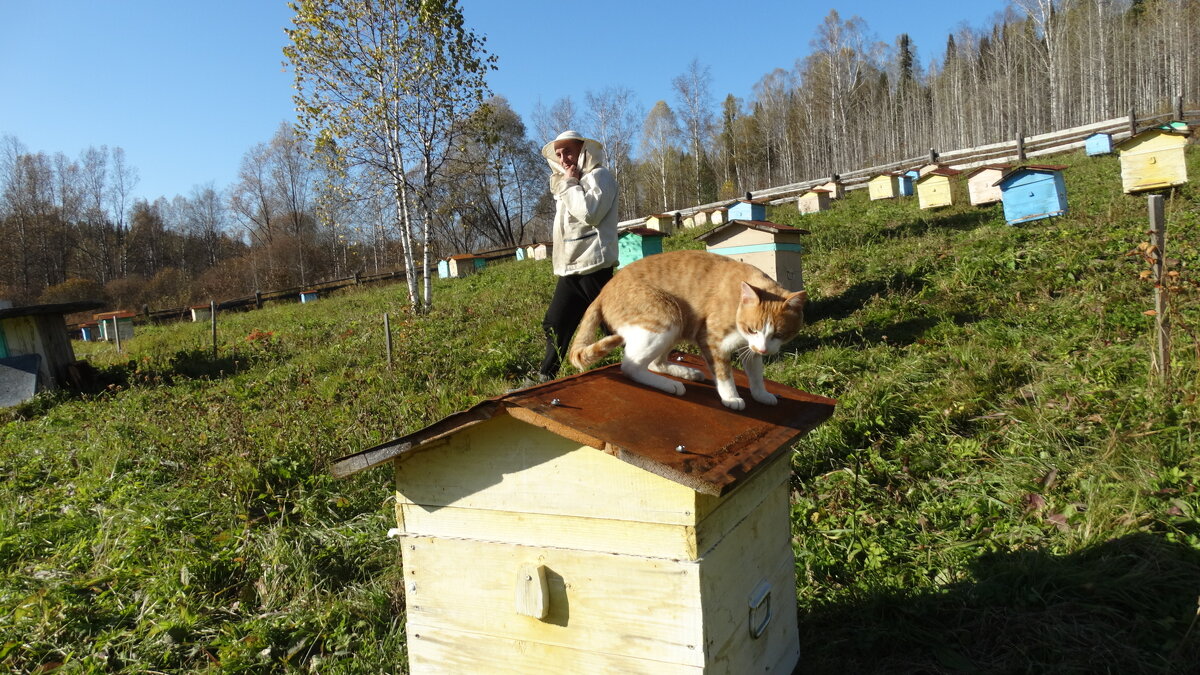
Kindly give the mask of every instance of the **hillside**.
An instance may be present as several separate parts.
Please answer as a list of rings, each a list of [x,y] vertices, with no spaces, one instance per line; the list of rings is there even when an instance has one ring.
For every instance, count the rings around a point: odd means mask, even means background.
[[[919,211],[915,199],[873,204],[860,189],[822,215],[803,216],[780,206],[769,217],[810,229],[805,256],[809,328],[768,365],[767,377],[840,400],[836,414],[795,448],[793,506],[803,665],[806,672],[1088,671],[1176,672],[1200,660],[1200,634],[1194,627],[1200,583],[1200,407],[1197,403],[1200,239],[1200,193],[1193,182],[1167,202],[1168,255],[1183,261],[1176,303],[1173,386],[1160,386],[1149,374],[1152,286],[1138,277],[1145,261],[1125,254],[1146,238],[1146,198],[1121,195],[1117,160],[1071,154],[1051,159],[1068,167],[1069,216],[1005,227],[1000,206]],[[0,664],[15,671],[48,671],[56,663],[82,670],[400,672],[404,668],[403,602],[397,545],[383,536],[394,525],[388,471],[376,470],[339,483],[326,474],[330,460],[413,430],[507,388],[541,358],[540,320],[554,284],[547,261],[498,264],[471,278],[436,282],[433,314],[409,317],[403,286],[352,290],[309,304],[221,316],[219,358],[209,354],[207,325],[185,324],[141,328],[122,355],[106,344],[76,344],[100,369],[106,387],[97,395],[43,397],[0,416],[0,604]],[[383,345],[382,313],[390,312],[398,358],[389,371]],[[686,232],[668,239],[668,248],[697,247]],[[1189,174],[1200,181],[1200,151],[1190,148]]]

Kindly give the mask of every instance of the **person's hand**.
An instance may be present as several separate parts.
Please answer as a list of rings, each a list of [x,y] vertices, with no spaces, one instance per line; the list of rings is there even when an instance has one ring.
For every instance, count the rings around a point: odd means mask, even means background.
[[[566,176],[571,179],[579,180],[582,176],[582,172],[578,165],[573,165],[566,169]]]

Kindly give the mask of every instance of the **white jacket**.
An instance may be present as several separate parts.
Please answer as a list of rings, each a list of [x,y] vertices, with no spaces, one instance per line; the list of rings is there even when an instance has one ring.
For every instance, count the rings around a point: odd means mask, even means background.
[[[586,274],[617,265],[618,259],[617,224],[617,185],[612,173],[602,166],[605,158],[603,146],[591,139],[585,141],[577,163],[583,175],[579,180],[568,178],[553,152],[551,143],[542,152],[552,170],[550,184],[556,206],[553,227],[553,241],[552,258],[554,274],[561,276]]]

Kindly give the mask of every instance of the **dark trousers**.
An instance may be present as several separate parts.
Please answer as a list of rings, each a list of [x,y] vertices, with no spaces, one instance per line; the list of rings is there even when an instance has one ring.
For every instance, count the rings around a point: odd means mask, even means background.
[[[588,306],[599,294],[602,288],[613,277],[613,268],[607,268],[585,275],[571,275],[559,277],[554,294],[543,321],[543,329],[546,339],[546,350],[545,357],[539,369],[540,373],[551,378],[557,377],[562,362],[567,354],[574,334]]]

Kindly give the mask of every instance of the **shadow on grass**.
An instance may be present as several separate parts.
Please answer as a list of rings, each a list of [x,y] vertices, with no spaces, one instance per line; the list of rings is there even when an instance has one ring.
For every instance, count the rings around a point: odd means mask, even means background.
[[[1062,557],[1039,551],[984,555],[971,566],[971,580],[952,584],[934,593],[915,594],[885,590],[852,603],[837,603],[800,612],[801,665],[797,673],[1006,673],[1029,672],[1082,673],[1159,673],[1196,672],[1200,659],[1200,626],[1194,626],[1200,589],[1200,551],[1157,534],[1137,533]]]
[[[884,228],[883,235],[888,238],[895,239],[924,235],[932,231],[944,230],[965,231],[971,230],[980,226],[996,222],[998,218],[1003,222],[1000,207],[975,209],[944,215],[940,215],[935,212],[926,217]]]
[[[866,306],[874,297],[890,293],[916,293],[923,289],[927,282],[923,274],[900,271],[887,277],[862,281],[851,286],[837,296],[810,300],[805,307],[805,320],[809,325],[822,321],[845,319]]]

